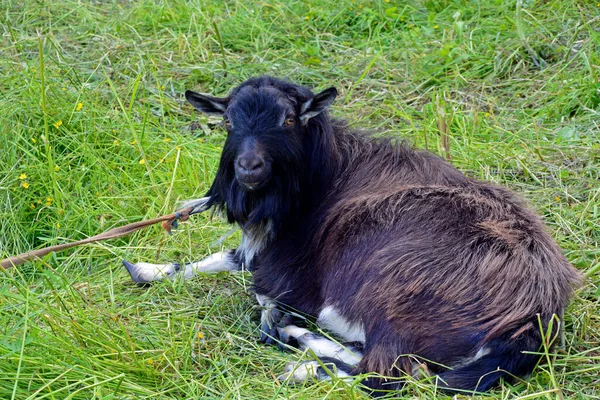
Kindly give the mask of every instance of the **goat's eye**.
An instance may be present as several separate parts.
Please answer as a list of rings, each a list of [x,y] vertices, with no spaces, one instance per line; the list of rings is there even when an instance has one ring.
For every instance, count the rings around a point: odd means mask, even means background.
[[[294,125],[295,121],[295,119],[291,117],[289,117],[285,119],[284,123],[286,126],[290,126]]]
[[[223,122],[225,127],[229,128],[230,126],[231,128],[231,121],[229,119],[225,118]]]

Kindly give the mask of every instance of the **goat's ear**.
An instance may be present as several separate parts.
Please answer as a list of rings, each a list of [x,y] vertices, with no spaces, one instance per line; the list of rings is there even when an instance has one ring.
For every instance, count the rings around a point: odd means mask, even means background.
[[[302,104],[300,114],[300,120],[304,123],[308,121],[311,118],[319,114],[328,108],[332,104],[336,97],[338,93],[335,87],[330,87],[318,93],[311,99]]]
[[[226,110],[230,98],[219,98],[201,94],[189,90],[185,92],[185,96],[189,103],[196,109],[206,114],[211,115],[222,116]]]

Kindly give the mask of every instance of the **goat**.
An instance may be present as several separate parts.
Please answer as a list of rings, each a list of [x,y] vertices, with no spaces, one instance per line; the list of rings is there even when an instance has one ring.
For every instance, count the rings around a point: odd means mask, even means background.
[[[533,372],[546,329],[556,333],[555,316],[561,316],[575,288],[581,283],[581,275],[564,257],[539,217],[507,189],[472,179],[432,153],[412,149],[403,142],[372,137],[349,128],[344,122],[329,117],[327,110],[337,95],[335,87],[313,94],[308,88],[267,76],[247,80],[223,99],[186,91],[186,98],[199,112],[223,117],[227,134],[217,173],[204,201],[241,227],[244,236],[237,250],[219,253],[185,267],[186,278],[199,271],[239,270],[243,266],[253,272],[254,291],[263,309],[261,317],[261,341],[291,343],[311,349],[340,376],[375,373],[363,381],[375,394],[402,387],[402,376],[416,374],[420,367],[437,377],[439,386],[446,389],[487,391],[502,378],[523,377]],[[176,273],[179,266],[124,262],[134,280],[149,281]],[[321,362],[311,361],[288,366],[281,378],[290,381],[329,378]],[[290,310],[315,317],[318,325],[355,347],[344,346],[294,324],[296,319]]]

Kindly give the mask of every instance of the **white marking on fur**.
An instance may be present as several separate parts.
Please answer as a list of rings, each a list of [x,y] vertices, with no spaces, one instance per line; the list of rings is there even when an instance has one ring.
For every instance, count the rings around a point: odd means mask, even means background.
[[[176,273],[176,268],[174,264],[155,264],[140,262],[141,263],[132,264],[128,269],[131,276],[134,281],[140,283],[147,283],[160,280],[174,276]]]
[[[180,273],[183,273],[184,278],[188,279],[199,273],[212,273],[224,271],[232,271],[237,269],[237,266],[233,259],[231,252],[217,252],[197,262],[186,264]]]
[[[469,360],[472,361],[470,362],[478,360],[483,357],[491,353],[491,349],[484,347],[483,347],[479,349],[479,350],[476,354],[473,359]]]
[[[317,372],[320,364],[316,361],[306,361],[308,362],[294,363],[287,364],[284,370],[284,374],[280,375],[277,379],[280,381],[285,381],[291,383],[300,383],[308,381],[309,379],[313,379],[317,378]]]
[[[289,325],[280,329],[283,333],[295,338],[300,346],[301,350],[310,349],[319,357],[328,357],[337,359],[347,364],[356,365],[361,359],[363,355],[358,352],[353,352],[339,344],[332,341],[322,336],[313,333],[306,329],[291,325]]]
[[[191,213],[192,214],[205,211],[207,210],[206,205],[206,204],[210,199],[210,197],[202,197],[204,198],[186,200],[181,203],[178,209],[179,210],[184,209],[190,207],[194,207],[194,208]]]
[[[457,364],[452,366],[454,369],[468,365],[474,362],[491,353],[491,349],[488,347],[481,347],[473,357],[467,358],[464,359]]]
[[[255,294],[256,298],[260,306],[266,308],[274,308],[276,303],[273,299],[267,296],[259,294]]]
[[[131,264],[127,267],[132,278],[135,282],[142,283],[146,283],[181,276],[185,279],[189,279],[199,273],[210,273],[236,270],[237,266],[233,259],[231,252],[219,252],[211,255],[200,261],[187,264],[183,266],[178,270],[176,264],[155,264],[140,262],[135,264]]]
[[[317,380],[329,380],[332,378],[327,374],[319,374],[320,363],[316,361],[305,361],[303,362],[295,362],[287,364],[282,375],[281,375],[276,378],[280,381],[284,381],[288,383],[303,383],[309,381],[310,379]],[[351,377],[349,374],[336,368],[333,364],[325,363],[326,368],[330,370],[336,377],[341,378]]]
[[[243,255],[244,263],[249,264],[252,260],[266,245],[272,232],[272,222],[268,221],[266,224],[256,227],[248,228],[244,230],[240,246],[238,247],[238,251]]]
[[[300,112],[301,118],[302,120],[302,113],[303,115],[310,106],[311,106],[313,99],[309,99],[309,100],[302,104]],[[307,117],[304,118],[307,119]]]
[[[365,341],[365,332],[362,324],[352,323],[345,318],[332,306],[327,306],[318,315],[317,323],[320,327],[333,333],[346,341],[352,341],[364,343]]]
[[[269,328],[273,328],[273,319],[272,314],[276,307],[276,303],[274,300],[267,296],[256,294],[256,298],[259,304],[262,308],[261,315],[261,327],[265,327],[265,323]]]

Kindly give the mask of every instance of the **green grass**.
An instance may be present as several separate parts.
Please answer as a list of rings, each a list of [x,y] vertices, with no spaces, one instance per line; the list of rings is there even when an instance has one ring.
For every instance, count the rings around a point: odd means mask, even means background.
[[[320,89],[334,84],[341,92],[332,112],[358,126],[401,137],[446,157],[442,137],[446,134],[453,163],[469,175],[505,185],[522,194],[543,217],[570,261],[589,277],[566,313],[565,341],[527,381],[494,389],[490,398],[600,398],[600,296],[598,272],[600,268],[600,4],[594,1],[524,0],[521,8],[513,1],[439,0],[373,2],[344,0],[250,2],[216,1],[22,1],[0,0],[0,256],[87,237],[116,226],[172,212],[178,200],[200,197],[214,176],[224,135],[213,120],[194,112],[181,95],[187,88],[220,95],[250,76],[272,74]],[[0,273],[0,398],[94,399],[173,398],[367,398],[356,383],[333,382],[301,387],[282,386],[274,379],[288,361],[310,356],[291,355],[257,344],[257,310],[250,292],[251,276],[213,275],[137,288],[120,265],[120,258],[161,262],[198,259],[222,247],[235,247],[239,232],[219,242],[231,227],[202,214],[169,237],[156,226],[129,237],[74,249]],[[445,398],[428,382],[410,382],[398,396],[406,398]]]

